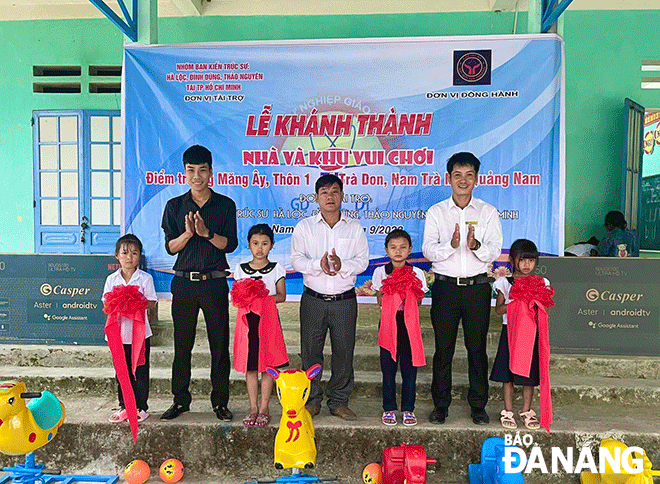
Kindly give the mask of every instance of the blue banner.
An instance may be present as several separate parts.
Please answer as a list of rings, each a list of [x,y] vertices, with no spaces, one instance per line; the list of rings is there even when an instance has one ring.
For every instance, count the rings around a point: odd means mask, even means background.
[[[557,255],[563,252],[564,197],[563,44],[559,37],[545,35],[482,37],[256,42],[162,46],[126,46],[124,64],[124,158],[123,231],[136,233],[143,241],[147,265],[155,277],[158,292],[168,292],[174,258],[166,254],[161,222],[165,201],[187,191],[181,154],[194,143],[207,146],[213,154],[213,190],[233,198],[238,208],[239,248],[227,257],[231,267],[251,259],[245,235],[254,223],[271,223],[277,237],[271,257],[291,271],[289,259],[291,233],[298,220],[316,213],[313,184],[322,172],[333,172],[344,180],[343,216],[358,219],[367,232],[372,265],[357,285],[369,280],[374,264],[384,261],[384,236],[395,227],[405,228],[413,238],[413,254],[422,264],[421,247],[426,209],[451,194],[445,168],[447,158],[457,151],[472,151],[482,162],[476,196],[496,206],[500,213],[506,250],[517,237],[534,240],[543,254]],[[302,288],[298,274],[287,274],[288,293],[299,294]]]

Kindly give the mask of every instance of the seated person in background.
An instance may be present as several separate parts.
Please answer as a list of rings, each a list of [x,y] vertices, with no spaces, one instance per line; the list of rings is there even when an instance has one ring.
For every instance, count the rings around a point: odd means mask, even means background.
[[[605,218],[605,227],[608,232],[598,245],[596,249],[591,251],[591,256],[624,257],[639,257],[639,247],[635,233],[626,229],[627,223],[623,214],[619,211],[610,211]]]

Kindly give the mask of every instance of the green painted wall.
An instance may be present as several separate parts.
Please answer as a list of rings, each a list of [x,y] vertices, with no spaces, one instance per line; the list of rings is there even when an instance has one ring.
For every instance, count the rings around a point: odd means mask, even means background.
[[[660,57],[651,35],[660,23],[660,13],[656,11],[567,12],[565,22],[566,54],[567,157],[566,204],[566,242],[601,235],[602,216],[609,210],[618,208],[620,197],[620,172],[623,137],[623,101],[627,96],[648,107],[660,107],[660,92],[640,90],[641,60]],[[39,109],[120,109],[119,95],[86,93],[66,95],[32,94],[32,66],[42,64],[83,65],[83,91],[87,90],[87,65],[121,63],[123,38],[112,24],[105,20],[67,20],[62,21],[0,22],[0,97],[4,115],[0,121],[0,168],[3,189],[0,196],[0,252],[33,252],[32,131],[30,125],[31,111]],[[162,18],[159,22],[159,42],[175,43],[241,40],[511,34],[515,17],[510,13],[447,13],[397,15]],[[518,33],[526,30],[526,13],[518,17]]]
[[[622,161],[624,145],[624,101],[627,96],[645,107],[660,107],[660,90],[641,90],[641,61],[647,59],[660,59],[660,50],[652,35],[660,24],[660,10],[650,11],[611,11],[599,12],[587,11],[567,12],[564,26],[566,67],[566,242],[586,240],[593,234],[600,238],[605,235],[604,216],[609,210],[620,210]]]

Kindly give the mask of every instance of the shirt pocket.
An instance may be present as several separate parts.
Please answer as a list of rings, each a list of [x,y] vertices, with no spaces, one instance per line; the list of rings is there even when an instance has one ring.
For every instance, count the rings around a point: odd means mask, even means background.
[[[485,227],[483,227],[475,226],[475,239],[481,243],[483,244],[484,240],[483,239],[486,231]]]
[[[337,255],[342,259],[348,259],[352,258],[354,254],[356,241],[350,238],[340,238],[336,240],[336,245],[335,250]]]

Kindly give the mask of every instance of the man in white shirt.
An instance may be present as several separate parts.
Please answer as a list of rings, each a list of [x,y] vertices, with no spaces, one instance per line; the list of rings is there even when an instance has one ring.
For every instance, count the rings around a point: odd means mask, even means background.
[[[343,199],[343,183],[339,177],[329,174],[320,176],[315,185],[315,200],[319,205],[320,213],[302,220],[295,227],[292,238],[291,261],[293,269],[303,274],[304,290],[300,303],[301,364],[305,370],[317,363],[323,365],[323,352],[326,336],[329,329],[332,349],[331,377],[326,387],[327,404],[331,414],[346,420],[356,420],[356,415],[348,406],[354,383],[353,360],[357,313],[357,303],[355,291],[356,276],[366,269],[369,262],[368,245],[364,230],[359,222],[347,218],[341,214],[341,203]],[[320,385],[322,371],[312,380],[307,409],[313,417],[320,412],[322,399]]]
[[[451,156],[447,163],[447,171],[450,175],[451,197],[434,205],[427,211],[422,249],[425,257],[432,262],[432,271],[436,274],[432,289],[431,319],[435,335],[435,352],[433,360],[433,376],[431,390],[435,408],[428,419],[434,424],[444,423],[451,403],[452,367],[459,321],[462,321],[465,343],[468,354],[469,385],[468,402],[471,407],[471,416],[474,424],[486,425],[490,420],[484,409],[488,399],[488,361],[486,346],[490,315],[491,289],[487,276],[488,265],[500,256],[502,244],[502,233],[498,211],[491,205],[473,197],[472,192],[477,181],[480,162],[472,153],[461,152]]]

